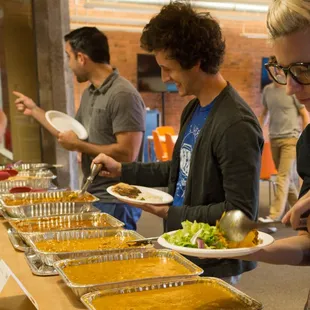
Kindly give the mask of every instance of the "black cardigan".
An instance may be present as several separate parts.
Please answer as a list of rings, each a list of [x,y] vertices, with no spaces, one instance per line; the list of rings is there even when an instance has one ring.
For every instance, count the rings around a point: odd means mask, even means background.
[[[260,126],[255,115],[250,108],[232,87],[228,85],[215,100],[214,105],[198,137],[192,153],[189,175],[187,181],[183,207],[170,207],[166,224],[166,232],[181,228],[181,222],[187,219],[193,221],[204,222],[214,225],[225,210],[240,209],[253,219],[257,219],[259,198],[259,182],[261,153],[263,146],[263,138]],[[132,184],[154,187],[161,187],[168,186],[168,192],[174,197],[178,175],[180,159],[180,149],[187,125],[199,102],[196,98],[187,105],[182,114],[180,133],[174,149],[172,161],[167,162],[122,164],[122,181]],[[205,268],[206,274],[212,276],[223,277],[240,274],[255,267],[255,263],[235,260],[201,260],[190,258],[197,264]]]

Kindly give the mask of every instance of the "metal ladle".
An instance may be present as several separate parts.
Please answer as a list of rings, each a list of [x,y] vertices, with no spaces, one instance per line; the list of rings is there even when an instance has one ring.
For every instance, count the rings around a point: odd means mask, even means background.
[[[266,223],[264,222],[255,222],[250,220],[242,211],[238,210],[233,210],[225,213],[222,217],[219,222],[219,229],[224,233],[226,238],[231,241],[237,242],[241,242],[247,235],[251,230],[256,229],[278,226],[280,223],[282,227],[284,224],[280,221],[275,221]],[[307,230],[307,218],[302,218],[300,221],[299,227],[296,228],[296,230]]]

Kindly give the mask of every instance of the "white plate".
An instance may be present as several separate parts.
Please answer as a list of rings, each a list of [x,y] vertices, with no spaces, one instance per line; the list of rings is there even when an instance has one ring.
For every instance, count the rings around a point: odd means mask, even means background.
[[[79,139],[83,140],[87,139],[88,135],[88,134],[84,126],[76,120],[70,116],[64,113],[57,111],[52,110],[47,112],[46,111],[45,116],[50,125],[54,127],[57,130],[61,132],[73,130],[76,133]]]
[[[188,256],[192,256],[202,258],[230,258],[242,256],[250,254],[255,252],[273,243],[275,239],[267,233],[259,232],[258,238],[263,242],[254,247],[245,248],[223,249],[201,249],[184,247],[178,246],[171,244],[167,241],[161,236],[158,239],[158,243],[162,246],[166,248],[174,250],[180,253]],[[173,234],[177,231],[172,231],[167,234]]]
[[[142,201],[138,199],[131,198],[124,196],[122,196],[114,192],[113,191],[113,186],[111,186],[107,188],[107,192],[118,199],[123,201],[129,204],[132,203],[142,205],[147,204],[160,205],[165,204],[169,204],[173,201],[173,197],[167,193],[162,191],[151,188],[133,185],[141,191],[142,195],[152,195],[161,197],[161,201],[152,201],[152,199],[147,199]]]

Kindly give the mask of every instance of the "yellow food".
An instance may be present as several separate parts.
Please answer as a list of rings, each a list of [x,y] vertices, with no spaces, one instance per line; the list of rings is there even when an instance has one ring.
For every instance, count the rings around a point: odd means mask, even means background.
[[[112,227],[104,218],[84,219],[74,219],[59,217],[50,217],[46,218],[38,219],[29,220],[31,219],[15,221],[13,225],[15,226],[18,231],[27,233],[32,232],[39,232],[58,231],[71,229],[86,228],[108,227]]]
[[[149,258],[144,258],[128,260],[112,261],[108,261],[100,263],[93,263],[82,265],[68,266],[64,268],[64,271],[69,280],[74,283],[83,285],[88,284],[96,284],[146,278],[182,275],[190,274],[189,270],[181,264],[170,258],[162,257],[147,257]]]
[[[64,193],[62,197],[27,197],[19,199],[14,199],[7,197],[4,198],[4,201],[7,206],[13,206],[26,205],[38,203],[43,203],[64,202],[91,202],[94,200],[93,196],[87,193],[83,194],[85,195],[80,196],[79,197],[77,193],[67,192],[69,193]]]
[[[164,289],[130,293],[128,294],[105,296],[100,297],[93,300],[94,307],[98,310],[133,310],[160,310],[158,309],[172,310],[242,310],[251,309],[234,296],[230,291],[218,286],[214,284],[209,284],[199,283],[197,284],[187,285],[179,287],[168,288]]]
[[[118,249],[131,248],[135,247],[127,244],[127,242],[136,239],[130,236],[126,237],[110,236],[108,237],[95,238],[85,239],[75,239],[59,241],[55,240],[48,240],[40,241],[35,243],[36,247],[41,251],[48,252],[68,252],[85,251],[91,250],[114,249]]]
[[[257,246],[259,243],[260,242],[258,238],[258,232],[257,230],[253,230],[249,232],[245,238],[245,239],[240,242],[235,242],[229,241],[228,244],[228,248],[244,248]]]

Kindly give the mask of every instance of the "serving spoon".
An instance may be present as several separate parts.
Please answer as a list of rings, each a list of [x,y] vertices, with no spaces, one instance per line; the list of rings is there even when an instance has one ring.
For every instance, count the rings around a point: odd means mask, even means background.
[[[226,238],[231,241],[237,242],[241,242],[247,235],[251,230],[256,229],[271,227],[281,224],[281,226],[285,225],[280,221],[276,221],[265,223],[267,222],[255,222],[249,219],[242,211],[238,210],[233,210],[225,213],[220,220],[218,225],[220,230],[224,233]],[[307,218],[301,218],[299,225],[295,230],[307,230]]]

